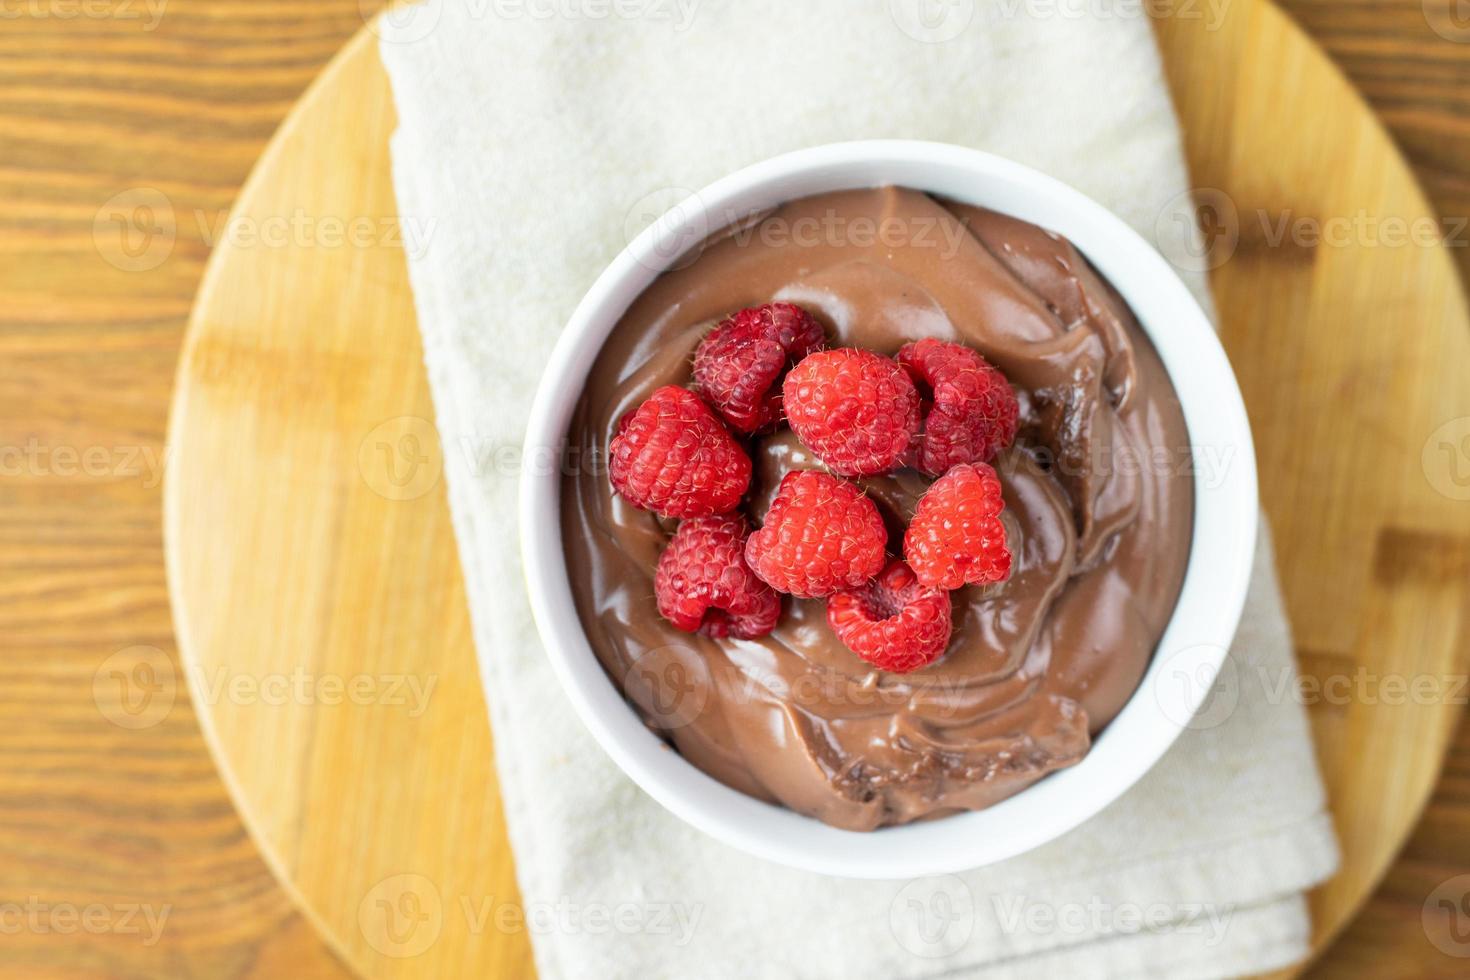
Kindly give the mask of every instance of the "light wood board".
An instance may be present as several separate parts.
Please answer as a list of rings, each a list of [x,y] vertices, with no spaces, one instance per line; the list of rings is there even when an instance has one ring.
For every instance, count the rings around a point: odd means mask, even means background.
[[[170,579],[182,657],[202,723],[246,822],[271,864],[338,952],[365,976],[520,976],[530,973],[528,934],[507,909],[517,902],[444,490],[403,253],[387,236],[368,247],[291,235],[280,248],[246,241],[219,246],[197,303],[174,397],[165,518]],[[1258,440],[1264,501],[1276,532],[1288,602],[1307,676],[1348,679],[1355,693],[1317,698],[1311,712],[1346,857],[1343,873],[1312,897],[1319,942],[1330,939],[1368,894],[1417,818],[1460,710],[1443,696],[1399,702],[1383,679],[1443,678],[1464,671],[1470,588],[1470,510],[1453,478],[1459,419],[1470,418],[1470,322],[1447,251],[1437,246],[1391,246],[1363,232],[1313,246],[1302,233],[1275,244],[1263,228],[1366,214],[1374,228],[1431,214],[1382,127],[1319,50],[1265,0],[1231,3],[1220,30],[1183,18],[1158,25],[1197,186],[1223,191],[1238,214],[1239,244],[1213,274],[1227,346],[1240,374]],[[394,115],[372,36],[360,36],[302,101],[241,194],[235,220],[251,229],[295,215],[390,225],[395,211],[386,150]]]

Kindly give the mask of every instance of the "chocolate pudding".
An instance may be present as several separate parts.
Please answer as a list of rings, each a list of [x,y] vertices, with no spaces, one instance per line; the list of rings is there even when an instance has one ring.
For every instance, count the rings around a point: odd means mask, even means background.
[[[1178,400],[1160,360],[1123,301],[1066,240],[1019,219],[893,187],[808,197],[715,236],[684,267],[664,274],[635,302],[611,334],[593,367],[569,431],[569,461],[604,460],[618,421],[662,385],[690,385],[692,353],[713,323],[743,307],[778,301],[799,304],[823,322],[830,346],[855,346],[891,356],[905,343],[927,337],[966,344],[1004,372],[1018,393],[1021,422],[1016,444],[994,462],[1003,484],[1012,573],[1006,582],[954,592],[954,634],[942,659],[909,675],[886,674],[858,658],[831,633],[823,601],[787,598],[775,632],[752,641],[681,633],[659,616],[652,576],[676,524],[634,507],[612,492],[602,466],[568,466],[561,506],[565,551],[577,608],[593,650],[633,705],[689,762],[731,787],[845,829],[866,830],[990,806],[1080,759],[1137,688],[1178,598],[1190,547],[1193,505],[1189,442]],[[785,472],[822,465],[785,428],[747,441],[755,471],[745,508],[757,525]],[[930,479],[908,469],[858,481],[890,523],[890,554],[901,554],[902,530]]]

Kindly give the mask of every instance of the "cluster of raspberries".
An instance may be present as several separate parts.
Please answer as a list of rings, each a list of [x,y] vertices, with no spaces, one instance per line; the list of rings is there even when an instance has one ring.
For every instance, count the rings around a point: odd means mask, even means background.
[[[928,665],[943,655],[952,631],[951,589],[1003,581],[1010,573],[1000,482],[989,461],[1015,439],[1018,403],[1004,375],[975,352],[958,344],[928,339],[905,345],[894,359],[856,348],[826,349],[823,328],[805,309],[789,304],[771,304],[741,311],[719,323],[700,344],[693,363],[696,390],[666,385],[622,419],[610,448],[610,479],[615,490],[633,505],[681,522],[658,563],[654,586],[659,612],[679,630],[753,640],[774,630],[781,613],[780,594],[827,599],[828,622],[838,637],[861,658],[883,670],[902,674]],[[787,472],[760,528],[752,530],[739,508],[749,490],[753,462],[738,438],[771,432],[784,420],[826,468]],[[876,506],[851,479],[880,475],[907,466],[936,479],[922,497],[903,538],[903,559],[888,561],[886,527]]]

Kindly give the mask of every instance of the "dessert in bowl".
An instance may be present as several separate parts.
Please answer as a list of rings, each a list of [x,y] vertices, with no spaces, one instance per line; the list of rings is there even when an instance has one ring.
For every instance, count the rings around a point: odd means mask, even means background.
[[[585,722],[618,762],[659,801],[713,835],[765,857],[827,873],[895,877],[972,867],[1022,852],[1075,826],[1120,794],[1165,751],[1205,694],[1201,686],[1157,683],[1173,650],[1217,667],[1239,618],[1254,544],[1256,502],[1248,429],[1229,367],[1201,310],[1157,254],[1102,208],[1046,177],[982,153],[926,144],[882,142],[825,147],[774,160],[715,184],[632,244],[589,293],[563,337],[533,410],[528,452],[563,446],[576,465],[533,471],[524,480],[522,531],[533,604],[549,653]],[[1232,467],[1207,484],[1190,475],[1194,445],[1234,447]]]

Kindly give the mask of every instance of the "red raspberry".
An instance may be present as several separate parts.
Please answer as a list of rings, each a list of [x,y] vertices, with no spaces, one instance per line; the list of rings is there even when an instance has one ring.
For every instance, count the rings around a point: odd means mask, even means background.
[[[957,344],[927,338],[904,346],[896,357],[932,394],[932,405],[924,422],[923,433],[918,441],[917,468],[931,476],[940,476],[955,465],[965,463],[986,463],[1014,441],[1018,424],[1018,402],[1005,376],[973,350]]]
[[[623,418],[609,449],[609,476],[614,489],[632,504],[667,517],[686,518],[710,516],[734,510],[748,488],[752,471],[751,459],[699,397],[682,387],[666,386],[655,391],[643,404]]]
[[[791,370],[784,383],[784,410],[795,433],[833,472],[846,476],[877,475],[896,468],[916,436],[920,419],[920,397],[911,378],[893,361],[862,349],[841,348],[813,353]]]
[[[931,664],[943,654],[951,636],[952,612],[949,592],[921,586],[911,568],[902,561],[893,561],[875,581],[856,589],[839,591],[828,600],[828,621],[837,637],[862,659],[888,673],[907,673]]]
[[[826,596],[844,587],[856,587],[875,577],[884,566],[887,532],[876,506],[854,485],[820,471],[798,470],[786,474],[767,513],[763,527],[751,534],[746,549],[747,561],[758,576],[779,591],[806,598]]]
[[[731,636],[750,640],[771,633],[780,615],[780,597],[753,573],[743,557],[749,527],[743,515],[725,515],[683,521],[660,557],[654,582],[659,613],[681,631],[717,637]]]
[[[999,516],[1004,508],[1001,485],[995,470],[985,463],[958,465],[932,484],[919,501],[904,540],[904,554],[920,583],[934,588],[957,589],[966,584],[988,584],[1003,581],[1010,573],[1012,557],[1007,545],[1005,527]]]
[[[693,374],[700,389],[726,421],[737,430],[748,434],[772,427],[779,421],[781,403],[779,380],[788,367],[822,346],[825,338],[822,326],[806,310],[792,304],[775,303],[744,309],[721,322],[703,340],[696,351]]]

